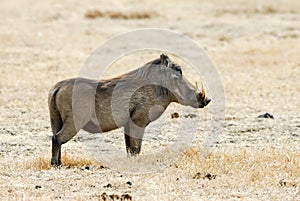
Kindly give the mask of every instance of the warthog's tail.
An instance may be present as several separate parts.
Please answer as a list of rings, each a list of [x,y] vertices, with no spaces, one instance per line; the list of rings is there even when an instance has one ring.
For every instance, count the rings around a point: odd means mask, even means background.
[[[48,99],[48,103],[50,114],[51,126],[54,138],[55,138],[55,136],[61,129],[63,124],[62,119],[62,118],[59,111],[58,110],[56,103],[56,96],[60,88],[59,87],[55,87],[50,90]]]

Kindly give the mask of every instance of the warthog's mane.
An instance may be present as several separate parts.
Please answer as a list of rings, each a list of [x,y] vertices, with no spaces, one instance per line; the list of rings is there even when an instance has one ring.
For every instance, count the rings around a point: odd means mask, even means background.
[[[161,67],[162,63],[161,59],[159,58],[158,58],[148,62],[142,66],[127,73],[108,79],[104,79],[99,81],[98,86],[100,85],[102,89],[105,88],[109,88],[114,87],[118,84],[122,84],[122,82],[126,82],[129,81],[137,83],[137,82],[146,80],[154,83],[156,83],[152,85],[162,86],[165,85],[160,81],[166,79],[167,73],[162,73],[165,75],[161,76],[165,79],[155,79],[162,74],[154,75],[150,75],[153,69],[151,68],[157,68]],[[160,90],[162,94],[169,95],[169,90],[164,87],[159,87],[161,88]],[[162,72],[167,72],[165,71],[159,71]]]
[[[100,80],[101,83],[103,83],[103,85],[108,86],[114,85],[116,81],[117,82],[122,80],[126,81],[124,80],[135,79],[133,80],[142,79],[146,79],[149,75],[151,71],[151,68],[158,68],[161,63],[161,59],[159,58],[156,59],[151,61],[138,68],[131,71],[118,76],[113,78],[105,79]]]

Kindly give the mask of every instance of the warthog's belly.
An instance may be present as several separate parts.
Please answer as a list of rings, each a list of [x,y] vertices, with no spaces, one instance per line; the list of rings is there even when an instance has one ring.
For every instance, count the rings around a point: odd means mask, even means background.
[[[93,133],[101,133],[110,131],[118,128],[118,126],[114,123],[106,124],[108,123],[104,124],[102,123],[99,124],[92,121],[89,121],[82,129],[88,132]]]
[[[99,127],[99,126],[95,124],[91,121],[89,121],[82,129],[88,132],[93,133],[100,133],[102,132]]]

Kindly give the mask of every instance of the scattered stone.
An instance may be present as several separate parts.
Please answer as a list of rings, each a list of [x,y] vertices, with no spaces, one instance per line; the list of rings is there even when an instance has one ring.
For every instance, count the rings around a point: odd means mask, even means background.
[[[120,200],[120,196],[116,194],[111,194],[109,197],[113,200]]]
[[[85,170],[90,170],[90,168],[91,167],[87,166],[86,165]]]
[[[297,187],[297,183],[293,181],[289,181],[284,179],[281,179],[279,182],[280,186],[285,187]]]
[[[126,184],[130,186],[133,184],[129,181],[127,181]]]
[[[3,128],[4,131],[12,136],[15,136],[16,134],[16,133],[10,130],[8,130],[5,128]]]
[[[112,185],[110,183],[104,186],[106,188],[112,188]]]
[[[198,172],[193,176],[193,179],[198,179],[202,178],[201,175],[201,174],[202,173]]]
[[[193,177],[193,179],[210,179],[208,180],[216,179],[216,175],[211,175],[213,174],[208,173],[204,176],[203,177],[199,171],[198,173],[196,173]]]
[[[193,179],[201,179],[202,177],[201,178],[201,174],[202,173],[198,172],[193,176]]]
[[[236,143],[236,140],[229,140],[229,143]]]
[[[43,187],[41,185],[37,185],[36,184],[35,189],[39,189]]]
[[[209,173],[208,173],[202,178],[205,179],[206,178],[210,180],[215,179],[216,179],[216,175],[213,175]]]
[[[104,201],[113,201],[117,200],[126,201],[132,201],[132,196],[130,194],[126,193],[122,194],[123,195],[112,194],[108,195],[105,191],[104,193],[102,193],[99,200]]]
[[[274,116],[268,113],[264,113],[266,114],[259,115],[258,118],[267,118],[274,119]]]
[[[287,182],[283,179],[282,178],[279,182],[280,186],[286,186]]]
[[[198,116],[195,114],[188,114],[183,116],[186,118],[194,118]]]
[[[179,114],[176,112],[175,112],[171,114],[171,118],[173,119],[174,118],[179,118]]]
[[[102,198],[99,200],[103,201],[107,201],[110,200],[109,196],[104,192],[105,193],[102,193],[100,198]]]
[[[130,195],[126,193],[127,194],[122,194],[121,196],[121,200],[127,201],[131,201],[132,199],[131,195]]]

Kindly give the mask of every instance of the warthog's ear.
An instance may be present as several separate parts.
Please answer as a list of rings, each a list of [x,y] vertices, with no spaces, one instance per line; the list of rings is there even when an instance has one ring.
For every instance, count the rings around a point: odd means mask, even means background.
[[[167,67],[171,66],[170,65],[170,60],[168,56],[164,54],[161,54],[160,56],[161,64],[162,64]]]

